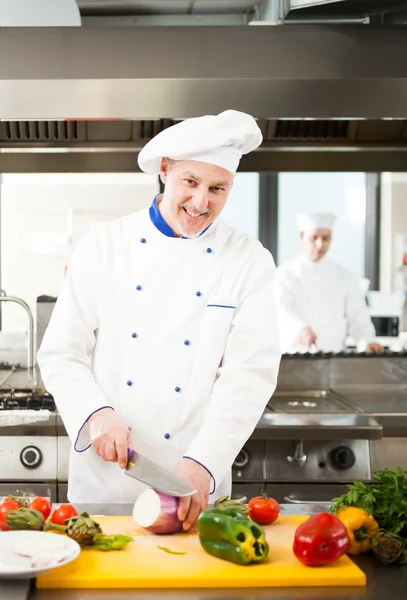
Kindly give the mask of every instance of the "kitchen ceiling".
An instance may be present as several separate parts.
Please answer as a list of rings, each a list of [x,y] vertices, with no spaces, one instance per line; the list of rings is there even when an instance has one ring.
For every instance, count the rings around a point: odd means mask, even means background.
[[[368,18],[370,22],[379,23],[401,23],[407,20],[407,0],[76,0],[85,24],[88,17],[112,17],[161,16],[164,24],[166,17],[177,15],[181,16],[190,15],[211,15],[215,17],[223,15],[240,15],[245,17],[248,22],[252,20],[262,20],[274,12],[278,6],[287,7],[288,12],[285,20],[287,24],[294,22],[307,21],[343,21]],[[237,24],[235,19],[231,18],[230,25]]]

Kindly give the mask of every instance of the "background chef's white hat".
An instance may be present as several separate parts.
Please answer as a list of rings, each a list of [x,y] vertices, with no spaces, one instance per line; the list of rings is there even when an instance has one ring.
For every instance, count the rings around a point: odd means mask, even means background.
[[[263,140],[261,131],[253,117],[245,113],[233,110],[227,110],[215,116],[211,115],[188,119],[170,127],[161,132],[146,144],[139,154],[138,161],[141,170],[149,174],[159,174],[162,157],[167,157],[174,160],[191,160],[209,163],[223,168],[235,174],[242,155],[250,152],[259,146]]]
[[[331,213],[309,212],[302,212],[298,213],[296,217],[298,229],[302,232],[303,231],[308,231],[318,229],[332,229],[334,224],[336,220],[336,216]]]

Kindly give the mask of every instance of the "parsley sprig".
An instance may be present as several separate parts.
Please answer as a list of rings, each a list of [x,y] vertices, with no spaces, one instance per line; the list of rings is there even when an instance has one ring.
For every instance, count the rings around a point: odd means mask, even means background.
[[[399,468],[392,470],[387,468],[382,470],[374,469],[374,483],[366,484],[360,481],[355,481],[348,487],[349,491],[341,496],[333,499],[333,505],[331,510],[334,514],[340,509],[353,506],[365,509],[368,513],[373,515],[380,527],[391,533],[399,534],[402,538],[407,538],[407,472]]]

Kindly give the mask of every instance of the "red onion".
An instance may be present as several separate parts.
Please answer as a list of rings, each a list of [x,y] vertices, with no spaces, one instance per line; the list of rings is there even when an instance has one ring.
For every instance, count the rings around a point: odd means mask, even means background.
[[[155,534],[168,534],[178,532],[182,530],[182,522],[178,519],[177,515],[179,504],[179,498],[167,495],[153,489],[148,489],[140,494],[134,505],[133,512],[133,519],[139,526]]]

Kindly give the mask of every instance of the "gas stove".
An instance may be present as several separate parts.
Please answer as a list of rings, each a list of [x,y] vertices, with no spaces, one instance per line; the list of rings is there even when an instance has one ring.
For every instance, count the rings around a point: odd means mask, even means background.
[[[37,390],[23,389],[10,389],[8,390],[0,390],[0,411],[15,410],[47,410],[52,412],[56,412],[56,406],[53,398],[48,392],[38,392]]]
[[[232,471],[233,497],[247,497],[260,494],[263,489],[279,502],[294,503],[299,501],[326,502],[347,491],[347,484],[356,479],[369,481],[371,477],[369,442],[365,424],[359,425],[357,420],[363,417],[362,411],[350,404],[345,397],[330,388],[320,389],[278,389],[268,403],[267,408],[252,437],[245,445],[235,460]],[[337,430],[333,432],[335,422]]]
[[[325,414],[336,413],[354,413],[358,411],[347,403],[346,399],[333,391],[329,390],[277,390],[268,403],[268,408],[273,411],[280,413],[321,413]]]
[[[59,492],[62,487],[65,491],[68,476],[68,462],[70,447],[70,441],[64,430],[61,434],[58,424],[60,420],[54,399],[49,393],[38,389],[18,388],[14,389],[0,389],[0,433],[1,439],[0,458],[0,497],[12,493],[18,489],[32,494],[45,495],[55,501],[66,501],[66,493]]]

